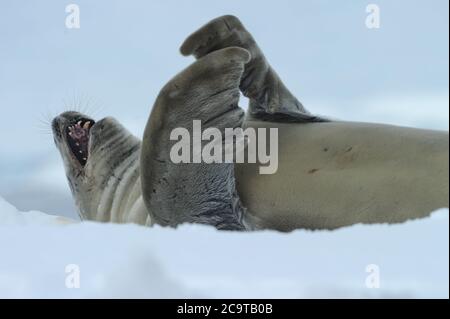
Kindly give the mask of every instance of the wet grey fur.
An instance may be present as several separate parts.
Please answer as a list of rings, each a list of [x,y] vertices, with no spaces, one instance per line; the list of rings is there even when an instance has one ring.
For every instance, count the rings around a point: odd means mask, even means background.
[[[250,229],[244,218],[245,210],[240,201],[236,190],[233,164],[174,164],[170,159],[170,150],[176,141],[170,141],[170,132],[175,128],[180,127],[188,129],[192,133],[192,120],[201,120],[203,129],[214,127],[220,129],[240,127],[244,121],[244,112],[238,105],[240,91],[250,99],[249,116],[262,120],[294,122],[304,123],[326,121],[309,113],[302,105],[288,90],[270,66],[252,37],[235,16],[224,16],[211,21],[187,38],[180,50],[183,55],[194,55],[198,60],[176,76],[164,86],[156,100],[144,133],[141,157],[141,176],[144,201],[153,221],[164,226],[174,226],[186,222],[212,225],[219,229],[236,230]]]
[[[185,40],[180,49],[181,53],[186,56],[193,55],[198,59],[214,51],[233,46],[244,48],[250,52],[251,58],[249,62],[245,65],[245,69],[240,84],[240,88],[243,94],[250,99],[249,108],[249,115],[260,120],[291,122],[322,122],[327,120],[311,114],[303,106],[291,92],[286,87],[277,74],[269,64],[263,53],[252,36],[245,28],[237,17],[231,15],[227,15],[214,19],[192,34]]]

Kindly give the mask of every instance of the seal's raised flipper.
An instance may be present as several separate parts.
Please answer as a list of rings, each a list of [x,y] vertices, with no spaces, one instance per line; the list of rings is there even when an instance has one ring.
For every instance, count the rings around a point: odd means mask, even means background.
[[[242,221],[244,208],[240,204],[235,187],[234,163],[174,163],[171,153],[173,146],[181,141],[170,140],[171,134],[183,131],[193,134],[193,120],[201,120],[202,129],[213,127],[219,129],[223,135],[225,128],[234,128],[242,125],[245,113],[238,105],[239,95],[239,85],[245,64],[250,60],[250,52],[241,48],[231,47],[214,52],[199,59],[164,86],[156,100],[144,133],[141,157],[141,178],[144,201],[153,221],[161,225],[174,226],[186,222],[213,225],[219,229],[246,229]],[[197,150],[190,148],[189,159]]]
[[[252,36],[245,28],[238,18],[230,15],[226,15],[215,19],[211,21],[189,36],[182,45],[180,50],[183,55],[193,55],[197,58],[200,58],[211,52],[232,46],[244,48],[250,52],[251,56],[251,60],[246,66],[240,85],[243,94],[250,99],[249,112],[250,115],[261,120],[303,122],[321,122],[326,120],[313,115],[305,109],[301,103],[296,99],[286,87],[276,73],[269,64]]]

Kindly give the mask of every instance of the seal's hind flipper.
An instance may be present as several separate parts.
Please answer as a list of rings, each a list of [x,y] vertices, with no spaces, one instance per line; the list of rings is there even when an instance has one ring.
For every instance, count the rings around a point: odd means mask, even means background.
[[[240,88],[244,95],[250,99],[249,114],[254,117],[262,120],[277,121],[304,122],[321,122],[326,120],[313,115],[305,109],[301,103],[290,93],[274,70],[272,69],[252,36],[245,28],[238,18],[230,15],[226,15],[215,19],[211,21],[192,34],[185,40],[180,49],[181,53],[186,56],[193,55],[198,59],[214,51],[229,47],[242,47],[249,51],[251,55],[251,60],[246,64],[243,76],[240,84]]]
[[[212,225],[219,229],[227,229],[244,230],[243,217],[244,209],[241,205],[235,188],[234,163],[189,163],[183,162],[175,163],[172,152],[174,145],[181,142],[172,140],[172,133],[181,132],[188,132],[189,162],[197,150],[190,139],[193,134],[193,120],[200,120],[202,129],[213,128],[220,130],[223,136],[225,128],[234,128],[243,125],[244,112],[238,105],[240,93],[239,86],[245,63],[251,58],[249,52],[243,48],[230,47],[210,54],[199,59],[166,84],[158,96],[154,105],[144,134],[141,157],[141,179],[144,201],[153,221],[161,225],[174,226],[186,222]]]

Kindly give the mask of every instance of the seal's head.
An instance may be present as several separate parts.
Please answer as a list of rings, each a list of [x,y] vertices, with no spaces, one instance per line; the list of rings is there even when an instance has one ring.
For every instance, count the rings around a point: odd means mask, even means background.
[[[112,177],[117,175],[117,171],[121,164],[132,156],[136,156],[140,150],[140,141],[113,118],[109,117],[96,121],[86,115],[72,111],[67,111],[52,119],[52,128],[54,140],[63,160],[70,188],[79,209],[80,218],[99,220],[98,211],[102,195]]]

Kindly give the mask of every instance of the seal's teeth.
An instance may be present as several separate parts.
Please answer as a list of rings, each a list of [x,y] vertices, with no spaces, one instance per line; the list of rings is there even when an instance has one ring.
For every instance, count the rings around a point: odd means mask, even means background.
[[[81,149],[79,152],[81,155],[83,153]]]
[[[84,157],[83,156],[83,160],[86,161],[88,159]]]
[[[77,122],[77,126],[81,126],[82,121],[81,120]]]
[[[76,146],[80,146],[80,144],[79,143],[75,143]]]
[[[83,128],[84,129],[89,129],[90,125],[90,121],[86,121],[88,122],[84,123]]]

